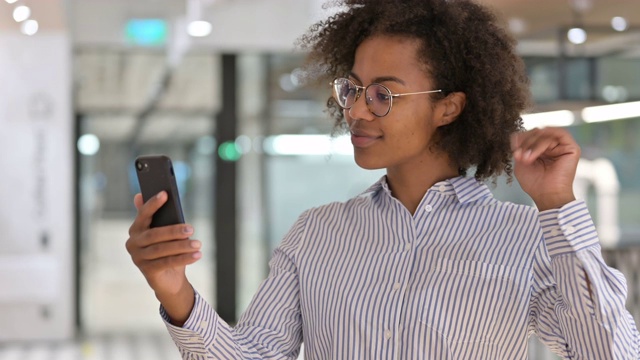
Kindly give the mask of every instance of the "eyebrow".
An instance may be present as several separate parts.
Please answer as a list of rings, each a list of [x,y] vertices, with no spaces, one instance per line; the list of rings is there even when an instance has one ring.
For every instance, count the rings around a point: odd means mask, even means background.
[[[404,81],[396,77],[392,76],[380,76],[382,77],[378,77],[374,78],[372,82],[375,83],[391,82],[395,82],[399,83],[403,85],[406,85]],[[350,71],[349,76],[350,76],[356,79],[358,82],[363,83],[361,79],[354,73]]]

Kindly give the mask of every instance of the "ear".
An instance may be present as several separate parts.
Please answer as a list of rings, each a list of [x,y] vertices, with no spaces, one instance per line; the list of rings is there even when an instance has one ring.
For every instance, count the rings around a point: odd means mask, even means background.
[[[443,99],[440,100],[437,105],[438,109],[438,126],[441,126],[449,124],[456,120],[459,115],[461,114],[464,109],[466,102],[466,94],[462,92],[453,92],[448,95]]]

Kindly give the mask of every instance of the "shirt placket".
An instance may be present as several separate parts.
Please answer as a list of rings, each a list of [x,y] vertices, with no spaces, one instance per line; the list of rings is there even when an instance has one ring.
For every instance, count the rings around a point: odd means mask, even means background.
[[[384,334],[385,340],[389,342],[393,348],[393,355],[394,359],[400,359],[403,339],[403,314],[406,310],[407,302],[406,300],[407,288],[411,280],[411,275],[415,258],[415,249],[417,238],[417,233],[415,221],[413,216],[406,212],[406,220],[404,223],[408,228],[398,232],[406,235],[400,239],[399,247],[400,255],[399,263],[401,268],[397,273],[397,278],[392,279],[391,295],[393,300],[391,307],[393,313],[389,321],[390,325],[384,330]]]

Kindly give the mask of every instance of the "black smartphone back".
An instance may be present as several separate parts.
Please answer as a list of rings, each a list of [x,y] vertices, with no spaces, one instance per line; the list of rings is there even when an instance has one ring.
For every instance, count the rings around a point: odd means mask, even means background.
[[[163,190],[167,192],[168,196],[167,202],[153,215],[151,227],[157,227],[184,223],[184,219],[182,210],[175,176],[170,158],[164,155],[151,155],[147,156],[140,156],[135,161],[135,167],[143,199],[145,203],[151,198]]]

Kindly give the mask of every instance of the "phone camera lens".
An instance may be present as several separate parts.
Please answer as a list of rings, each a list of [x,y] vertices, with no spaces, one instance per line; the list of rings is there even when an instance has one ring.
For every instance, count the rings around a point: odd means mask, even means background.
[[[143,165],[140,161],[136,161],[136,166],[137,170],[141,171],[142,169],[143,171]]]

